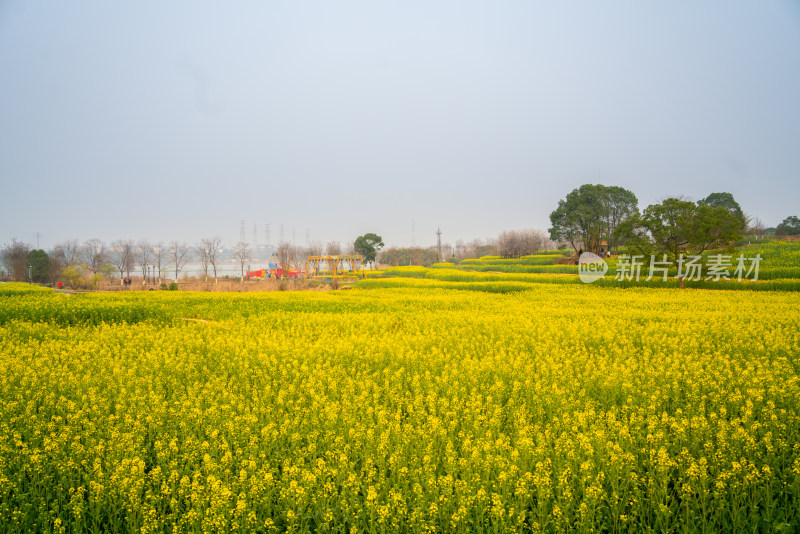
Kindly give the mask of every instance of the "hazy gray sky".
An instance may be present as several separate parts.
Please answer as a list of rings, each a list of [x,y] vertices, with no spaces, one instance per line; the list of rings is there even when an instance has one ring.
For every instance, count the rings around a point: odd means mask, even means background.
[[[699,199],[714,191],[731,191],[746,211],[772,226],[800,211],[800,3],[793,1],[630,2],[438,1],[371,2],[30,2],[0,1],[0,242],[15,237],[35,245],[35,233],[40,231],[42,248],[66,238],[185,240],[191,243],[218,233],[229,245],[239,239],[240,221],[246,220],[248,242],[257,223],[259,243],[269,222],[272,243],[290,238],[346,241],[366,232],[382,234],[387,245],[411,245],[413,217],[416,245],[434,244],[436,226],[441,226],[444,241],[492,237],[505,229],[546,228],[557,201],[582,183],[617,184],[635,191],[642,207],[674,194]]]

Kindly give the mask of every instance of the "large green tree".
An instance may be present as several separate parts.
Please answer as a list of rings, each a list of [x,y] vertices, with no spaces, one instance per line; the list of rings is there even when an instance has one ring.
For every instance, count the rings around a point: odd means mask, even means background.
[[[559,201],[558,207],[550,215],[551,227],[549,231],[551,240],[570,243],[576,251],[580,247],[597,252],[603,239],[607,240],[610,245],[615,242],[615,230],[618,225],[638,212],[638,201],[632,192],[621,187],[585,184],[566,195],[565,199]]]
[[[31,251],[28,255],[28,263],[30,266],[30,272],[32,281],[38,283],[45,283],[50,282],[50,259],[48,255],[44,250],[37,249]]]
[[[361,236],[357,237],[354,243],[354,248],[357,253],[361,254],[364,263],[374,263],[379,250],[384,247],[384,244],[381,237],[373,233],[368,233]]]
[[[609,248],[613,247],[616,251],[618,247],[618,239],[616,235],[616,229],[618,225],[638,214],[638,200],[634,193],[628,190],[618,186],[605,187],[604,197],[604,201],[606,208],[606,232]]]
[[[693,202],[669,197],[661,203],[650,205],[640,214],[634,216],[620,224],[617,229],[618,236],[626,238],[628,246],[633,254],[665,256],[674,263],[681,254],[691,255],[714,249],[721,250],[730,250],[742,237],[742,223],[731,211],[724,207],[714,207],[704,204],[698,205]],[[680,282],[682,288],[683,282],[681,277]]]
[[[702,205],[714,207],[722,207],[728,210],[740,220],[743,230],[747,224],[747,219],[739,204],[734,198],[732,194],[727,192],[715,192],[702,199],[697,202],[698,205]]]
[[[800,235],[800,219],[796,216],[790,216],[785,219],[781,222],[776,229],[775,234],[779,236],[790,235]]]

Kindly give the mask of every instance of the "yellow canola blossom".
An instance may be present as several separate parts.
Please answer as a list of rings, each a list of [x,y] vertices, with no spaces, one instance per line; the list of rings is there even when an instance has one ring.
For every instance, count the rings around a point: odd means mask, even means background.
[[[589,286],[534,285],[527,291],[503,294],[420,288],[248,294],[135,293],[68,296],[42,292],[1,295],[0,319],[0,531],[241,532],[445,532],[698,531],[771,530],[800,520],[800,297],[790,293],[597,288]]]

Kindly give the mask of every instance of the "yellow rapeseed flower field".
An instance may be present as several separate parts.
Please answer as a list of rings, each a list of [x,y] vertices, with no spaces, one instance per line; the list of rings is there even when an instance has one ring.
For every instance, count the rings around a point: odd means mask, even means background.
[[[0,288],[0,532],[688,532],[775,531],[796,528],[800,519],[800,297],[795,293],[660,289],[617,289],[587,286],[530,284],[527,291],[497,294],[419,286],[341,291],[227,294],[158,292],[78,295]]]

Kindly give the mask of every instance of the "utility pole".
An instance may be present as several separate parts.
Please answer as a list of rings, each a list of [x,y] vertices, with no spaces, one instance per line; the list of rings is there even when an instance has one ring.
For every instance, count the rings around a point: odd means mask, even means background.
[[[440,262],[442,261],[442,257],[441,236],[441,232],[440,228],[437,228],[437,241],[438,261]]]
[[[413,217],[412,218],[412,247],[415,247],[415,221]]]
[[[37,249],[40,249],[40,233],[38,232],[36,232],[37,245]]]
[[[253,254],[258,255],[259,247],[259,245],[257,239],[257,223],[253,222],[253,232],[252,236],[253,238],[252,242],[253,246]]]

